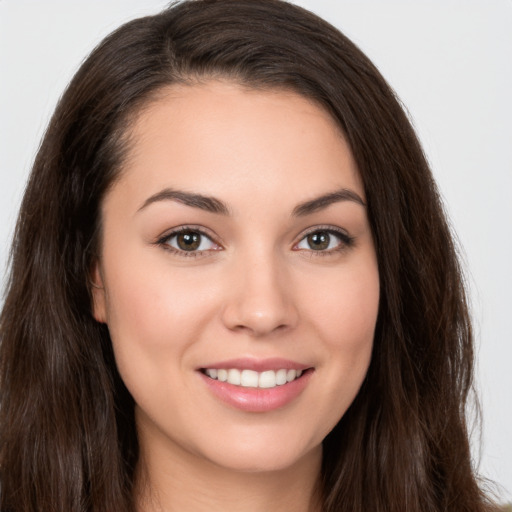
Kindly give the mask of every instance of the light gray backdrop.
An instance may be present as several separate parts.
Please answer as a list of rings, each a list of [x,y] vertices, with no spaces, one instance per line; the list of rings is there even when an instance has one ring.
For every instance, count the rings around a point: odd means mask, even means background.
[[[483,405],[484,421],[480,468],[482,473],[502,485],[501,497],[512,499],[512,332],[508,321],[512,315],[512,69],[512,0],[432,0],[428,1],[336,0],[296,0],[299,4],[316,12],[341,29],[369,55],[405,103],[426,150],[463,248],[471,289],[476,331],[479,344],[478,363],[478,382]],[[27,174],[49,117],[60,94],[83,58],[100,39],[123,22],[137,16],[155,12],[167,4],[163,0],[0,0],[0,220],[0,270],[5,268],[9,242]],[[480,456],[478,438],[474,443],[475,460]]]

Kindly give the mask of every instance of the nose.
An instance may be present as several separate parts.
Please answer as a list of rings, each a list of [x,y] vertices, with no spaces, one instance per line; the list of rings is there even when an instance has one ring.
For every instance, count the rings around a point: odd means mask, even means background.
[[[280,331],[284,331],[294,328],[297,324],[299,316],[292,283],[288,271],[274,258],[267,258],[259,257],[238,264],[230,269],[230,275],[227,281],[228,295],[222,314],[222,319],[225,326],[231,330],[244,332],[253,337],[262,337]]]

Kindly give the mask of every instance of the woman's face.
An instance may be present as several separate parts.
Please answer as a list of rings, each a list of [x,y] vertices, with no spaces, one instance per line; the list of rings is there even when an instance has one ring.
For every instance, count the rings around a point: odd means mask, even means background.
[[[243,471],[261,471],[285,468],[304,458],[320,456],[322,440],[344,414],[358,392],[369,366],[379,301],[379,281],[376,257],[367,215],[363,186],[348,146],[330,115],[308,100],[291,92],[248,90],[226,82],[211,82],[200,85],[172,87],[139,115],[131,133],[132,146],[118,182],[109,191],[102,206],[103,230],[101,258],[95,270],[94,317],[108,325],[119,371],[136,404],[136,419],[142,450]]]

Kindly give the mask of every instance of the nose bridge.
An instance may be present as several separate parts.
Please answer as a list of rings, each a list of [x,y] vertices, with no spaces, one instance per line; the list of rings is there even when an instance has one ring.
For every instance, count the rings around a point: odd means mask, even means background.
[[[248,254],[244,252],[236,257],[230,269],[229,284],[231,291],[224,310],[224,323],[228,328],[250,332],[253,336],[261,336],[277,330],[294,326],[298,317],[290,287],[291,285],[284,258],[271,248],[261,248]]]

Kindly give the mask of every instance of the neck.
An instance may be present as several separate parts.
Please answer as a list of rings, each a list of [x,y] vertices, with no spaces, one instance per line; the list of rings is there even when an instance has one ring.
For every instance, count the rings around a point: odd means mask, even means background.
[[[273,471],[243,472],[223,467],[180,448],[162,451],[153,451],[141,443],[141,452],[142,456],[137,469],[136,490],[135,495],[138,512],[209,512],[213,510],[221,510],[225,512],[266,512],[270,511],[275,512],[321,512],[320,500],[319,483],[321,464],[321,448],[316,449],[304,456],[290,467]]]

